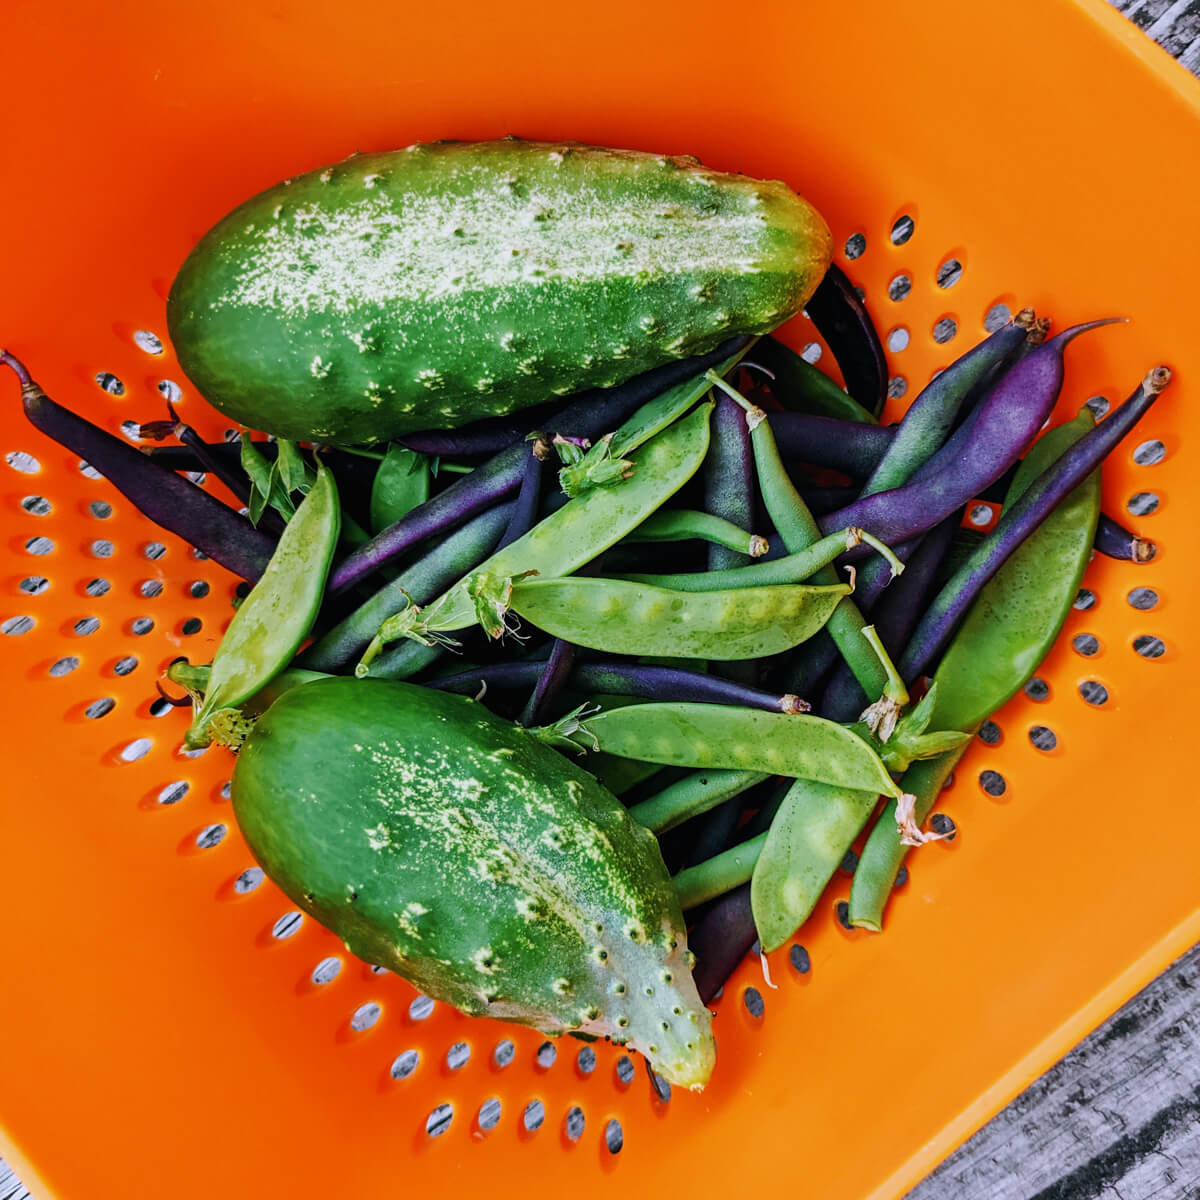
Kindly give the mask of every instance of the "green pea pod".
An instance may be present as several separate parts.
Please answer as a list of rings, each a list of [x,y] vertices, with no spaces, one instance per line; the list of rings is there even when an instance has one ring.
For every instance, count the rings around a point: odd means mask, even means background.
[[[509,602],[511,609],[543,631],[585,647],[623,655],[648,655],[730,661],[760,658],[789,649],[816,633],[825,623],[840,599],[851,591],[847,584],[819,587],[788,585],[706,592],[682,592],[622,581],[588,577],[570,577],[546,580],[530,579],[513,586]]]
[[[241,708],[242,715],[246,717],[256,717],[266,710],[276,699],[292,688],[332,676],[325,673],[296,668],[290,668],[277,675],[247,700]],[[208,689],[212,670],[211,665],[191,665],[185,658],[170,664],[167,670],[167,677],[200,698]]]
[[[746,769],[820,781],[843,787],[900,797],[901,791],[871,747],[846,727],[814,716],[780,714],[731,706],[696,703],[650,703],[633,705],[576,720],[570,741],[576,746],[665,765],[717,769]]]
[[[372,532],[376,533],[397,521],[411,510],[429,498],[431,482],[430,459],[426,456],[392,442],[377,470],[373,481],[370,499],[370,521]]]
[[[237,736],[236,714],[217,722],[218,730],[211,728],[216,715],[238,707],[286,668],[311,628],[319,608],[340,529],[340,508],[333,476],[322,463],[314,485],[288,523],[263,574],[234,615],[214,656],[207,691],[184,740],[190,748],[208,744],[222,725],[234,720],[229,735]]]
[[[364,675],[386,641],[402,636],[418,641],[469,627],[479,619],[475,595],[480,575],[501,581],[533,572],[544,578],[554,578],[574,572],[637,527],[693,476],[707,453],[712,402],[699,405],[694,411],[651,438],[638,452],[635,475],[618,486],[589,489],[534,526],[528,533],[492,555],[471,575],[460,580],[406,624],[394,632],[386,624],[368,647],[360,663]],[[414,656],[415,670],[428,662],[427,654]],[[387,663],[380,665],[390,674],[396,674]]]
[[[769,953],[785,943],[810,914],[843,858],[846,850],[869,819],[879,798],[875,792],[849,789],[799,778],[791,787],[773,821],[751,876],[751,906],[762,949]]]
[[[1002,706],[1026,683],[1055,641],[1070,610],[1089,559],[1100,506],[1100,473],[1098,469],[1068,495],[990,580],[966,616],[933,676],[937,690],[930,723],[932,728],[973,733],[985,718]],[[855,873],[850,899],[849,919],[855,925],[876,931],[881,930],[884,906],[909,847],[901,843],[893,805],[888,805],[873,828]],[[1025,457],[1005,499],[1010,505],[1051,463],[1094,426],[1094,416],[1085,408],[1075,419],[1044,434]],[[902,780],[905,790],[916,798],[912,817],[918,827],[923,824],[965,746],[937,758],[912,764]]]

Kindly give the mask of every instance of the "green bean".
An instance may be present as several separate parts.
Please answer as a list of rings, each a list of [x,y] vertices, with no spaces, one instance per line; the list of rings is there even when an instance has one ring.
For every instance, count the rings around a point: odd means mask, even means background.
[[[514,584],[508,602],[512,610],[541,630],[581,646],[621,655],[647,655],[729,661],[759,658],[789,649],[812,635],[825,624],[838,601],[849,592],[849,586],[817,587],[794,585],[689,593],[594,577],[569,577],[545,580],[532,579]]]
[[[582,712],[538,732],[547,740],[568,741],[575,746],[666,765],[718,769],[743,769],[817,780],[849,788],[874,791],[897,797],[902,794],[873,748],[852,730],[814,716],[778,714],[729,706],[694,703],[635,704],[589,716]]]
[[[1100,504],[1100,479],[1098,470],[1067,496],[994,575],[972,606],[933,676],[937,691],[932,706],[933,727],[973,733],[983,719],[1005,703],[1027,681],[1057,637],[1068,614],[1091,553],[1091,542]],[[943,784],[963,752],[964,747],[911,766],[902,779],[906,791],[913,799],[902,836],[895,805],[888,804],[871,832],[856,871],[851,892],[849,918],[854,925],[877,931],[882,928],[883,912],[894,881],[911,844],[935,804]],[[1086,409],[1077,418],[1044,434],[1025,457],[1006,498],[1006,507],[1012,504],[1040,473],[1092,427],[1094,420]]]
[[[768,777],[765,773],[747,770],[694,771],[646,800],[628,809],[632,819],[657,834],[664,833],[690,819],[714,808]]]
[[[767,539],[747,532],[732,522],[705,512],[680,509],[656,512],[623,540],[627,543],[668,542],[698,539],[753,557],[762,557],[770,549]]]
[[[769,835],[765,833],[752,838],[706,860],[680,871],[672,878],[681,907],[685,911],[731,890],[751,878],[756,863]]]
[[[377,533],[397,521],[412,509],[429,499],[431,475],[429,457],[393,443],[388,446],[386,455],[377,470],[372,485],[370,499],[370,521],[372,532]]]
[[[721,378],[710,371],[709,380],[745,408],[763,501],[780,537],[790,554],[794,554],[804,550],[821,539],[820,529],[786,471],[764,412],[750,403]],[[860,635],[866,621],[852,599],[847,597],[837,606],[827,625],[827,630],[866,693],[870,695],[882,691],[885,676],[878,659]],[[817,584],[837,583],[836,570],[831,566],[823,568],[812,577]]]
[[[208,688],[184,740],[190,748],[206,745],[228,724],[231,738],[237,737],[236,712],[213,722],[219,714],[237,708],[286,668],[311,628],[319,609],[342,522],[336,486],[328,469],[321,463],[315,483],[286,526],[264,572],[233,617],[214,656]]]
[[[864,543],[877,550],[890,564],[893,574],[898,575],[903,571],[903,565],[887,546],[862,530],[851,527],[823,537],[802,551],[773,560],[725,570],[670,574],[624,574],[616,577],[629,581],[681,591],[706,591],[800,583],[815,577],[818,572],[847,550]]]
[[[570,574],[632,531],[688,481],[702,463],[708,446],[711,403],[703,404],[653,437],[640,449],[635,476],[618,486],[591,488],[534,526],[527,534],[492,555],[471,575],[460,580],[422,611],[390,617],[365,652],[372,659],[384,641],[403,636],[418,641],[469,627],[479,618],[478,588],[484,576],[500,581],[534,572],[546,579]],[[427,653],[411,655],[420,665],[429,660]]]
[[[842,788],[800,778],[793,783],[771,825],[751,879],[752,912],[763,951],[769,952],[784,944],[811,913],[846,852],[874,811],[878,798],[875,792]]]

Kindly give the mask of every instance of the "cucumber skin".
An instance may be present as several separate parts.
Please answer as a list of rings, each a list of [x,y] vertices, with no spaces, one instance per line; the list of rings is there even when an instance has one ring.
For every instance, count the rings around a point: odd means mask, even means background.
[[[470,1014],[500,1017],[556,1034],[578,1030],[628,1043],[645,1053],[668,1078],[692,1086],[703,1085],[713,1064],[710,1018],[694,991],[680,906],[655,841],[595,779],[520,727],[496,717],[472,700],[398,682],[330,677],[286,692],[262,715],[238,756],[231,787],[236,818],[257,861],[296,904],[343,939],[349,952],[393,970],[431,996]]]
[[[211,403],[245,425],[294,439],[367,444],[420,428],[447,428],[543,402],[553,395],[611,386],[667,361],[706,352],[731,335],[765,333],[801,310],[830,263],[831,237],[822,217],[784,184],[706,170],[695,159],[506,138],[496,142],[419,144],[394,152],[360,155],[280,184],[243,203],[207,233],[180,268],[167,302],[170,333],[183,370]]]

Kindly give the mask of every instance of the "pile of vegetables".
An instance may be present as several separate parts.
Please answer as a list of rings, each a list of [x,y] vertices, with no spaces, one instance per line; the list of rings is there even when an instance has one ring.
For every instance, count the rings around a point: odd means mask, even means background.
[[[462,1010],[635,1047],[667,1081],[701,1088],[716,1060],[708,1003],[756,940],[768,952],[791,939],[860,834],[871,826],[853,878],[847,921],[875,931],[909,849],[950,832],[925,828],[938,794],[978,726],[1029,679],[1059,632],[1093,551],[1146,562],[1154,549],[1100,513],[1099,466],[1170,381],[1159,366],[1099,425],[1090,410],[1043,432],[1061,391],[1067,347],[1105,320],[1047,335],[1049,322],[1025,310],[932,379],[896,426],[878,425],[887,376],[881,346],[857,292],[830,261],[830,237],[819,215],[784,186],[709,172],[693,160],[510,140],[361,156],[268,190],[216,225],[180,270],[168,310],[181,365],[216,406],[269,438],[207,445],[173,411],[141,432],[165,444],[143,452],[57,405],[7,352],[33,425],[89,461],[144,512],[249,583],[210,665],[176,661],[167,672],[194,708],[187,743],[234,748],[234,811],[254,855],[286,893],[367,961],[388,967]],[[838,358],[849,394],[767,333],[805,307]],[[963,529],[964,511],[982,497],[1003,506],[986,536]],[[203,470],[223,482],[244,507],[231,509],[180,473]]]

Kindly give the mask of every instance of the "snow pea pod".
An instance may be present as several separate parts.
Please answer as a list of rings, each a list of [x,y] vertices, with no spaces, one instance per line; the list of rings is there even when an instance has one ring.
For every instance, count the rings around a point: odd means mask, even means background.
[[[731,521],[710,513],[684,509],[656,512],[624,539],[628,543],[645,543],[697,539],[711,543],[714,547],[734,552],[734,561],[744,562],[746,557],[757,558],[767,554],[769,546],[766,538],[748,532]]]
[[[519,539],[487,558],[476,573],[465,576],[433,602],[418,620],[429,624],[392,632],[386,625],[369,645],[359,666],[380,677],[405,677],[428,664],[431,647],[407,653],[405,647],[372,663],[384,641],[430,632],[447,633],[472,626],[478,618],[474,590],[478,577],[502,580],[532,572],[548,579],[572,573],[631,532],[693,476],[708,450],[711,403],[707,401],[651,438],[639,451],[634,476],[618,485],[591,488],[562,506]]]
[[[213,719],[226,710],[237,708],[287,667],[317,617],[341,527],[341,515],[336,486],[328,468],[319,464],[316,481],[285,528],[264,572],[234,615],[214,656],[207,691],[184,740],[191,749],[208,744],[223,721]]]
[[[930,724],[935,728],[974,732],[982,721],[1014,695],[1033,673],[1061,631],[1090,557],[1093,533],[1100,506],[1100,472],[1095,471],[1057,506],[984,587],[946,651],[934,677],[937,688]],[[850,899],[849,919],[855,925],[876,931],[882,928],[883,910],[896,876],[908,852],[897,825],[895,805],[889,803],[872,830],[855,873]],[[1006,508],[1015,503],[1044,470],[1091,430],[1095,420],[1086,408],[1075,419],[1046,433],[1027,454],[1006,497]],[[905,791],[915,797],[912,819],[918,829],[928,817],[946,779],[966,746],[932,759],[914,763],[902,778]]]
[[[686,821],[714,808],[769,777],[766,773],[747,770],[695,771],[628,810],[632,819],[657,834],[665,833]]]
[[[399,520],[414,508],[429,499],[431,475],[428,457],[392,442],[377,470],[372,485],[370,500],[370,523],[372,533],[377,533]]]
[[[746,769],[810,779],[897,797],[903,794],[870,744],[845,727],[813,716],[777,714],[728,706],[687,703],[634,704],[576,720],[571,744],[663,765],[719,769]]]
[[[572,577],[544,580],[531,579],[513,586],[510,601],[512,610],[549,634],[592,649],[623,655],[648,655],[728,661],[759,658],[786,650],[808,638],[824,625],[840,599],[851,591],[847,584],[819,587],[792,585],[687,593],[616,580],[587,577]]]

